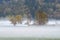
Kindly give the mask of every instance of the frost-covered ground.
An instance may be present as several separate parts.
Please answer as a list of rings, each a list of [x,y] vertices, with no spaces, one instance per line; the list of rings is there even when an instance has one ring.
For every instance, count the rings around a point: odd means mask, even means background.
[[[10,22],[6,20],[4,21],[5,20],[0,20],[0,37],[31,37],[35,38],[33,37],[40,38],[60,38],[60,26],[57,24],[56,26],[55,23],[53,21],[48,23],[48,25],[35,26],[31,26],[23,25],[18,24],[15,26],[11,24],[10,23]],[[50,23],[53,24],[55,25],[50,25]]]

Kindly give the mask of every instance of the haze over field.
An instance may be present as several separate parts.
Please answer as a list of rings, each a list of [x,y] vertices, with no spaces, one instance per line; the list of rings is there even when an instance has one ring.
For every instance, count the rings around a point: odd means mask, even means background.
[[[0,20],[0,37],[6,37],[4,38],[9,37],[30,37],[35,38],[33,37],[40,38],[60,38],[60,25],[56,24],[54,23],[56,22],[51,21],[50,23],[49,21],[50,24],[46,25],[36,26],[38,25],[32,26],[34,25],[30,26],[25,25],[21,24],[17,24],[15,27],[13,24],[10,24],[10,21],[7,20],[3,21],[5,20]],[[52,23],[53,24],[55,25],[50,25]],[[60,22],[59,21],[59,23],[60,23]]]

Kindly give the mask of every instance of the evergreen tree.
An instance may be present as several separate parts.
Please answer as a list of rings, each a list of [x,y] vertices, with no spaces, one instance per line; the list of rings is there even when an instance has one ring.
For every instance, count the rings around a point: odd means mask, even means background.
[[[35,12],[39,9],[39,5],[37,1],[35,0],[25,0],[25,5],[27,5],[33,18],[34,18],[35,14]]]

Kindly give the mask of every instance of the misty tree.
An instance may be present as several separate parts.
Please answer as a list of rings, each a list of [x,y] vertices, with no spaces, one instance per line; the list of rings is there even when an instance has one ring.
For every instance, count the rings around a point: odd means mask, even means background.
[[[27,5],[33,18],[34,18],[35,14],[34,16],[35,12],[39,9],[39,3],[35,0],[25,0],[25,5]]]
[[[39,25],[41,25],[47,23],[48,19],[48,18],[47,14],[43,11],[38,10],[35,15],[36,15],[35,18],[35,19]]]

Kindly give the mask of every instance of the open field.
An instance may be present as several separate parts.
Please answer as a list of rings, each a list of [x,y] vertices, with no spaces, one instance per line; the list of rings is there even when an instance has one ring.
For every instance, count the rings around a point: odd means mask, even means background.
[[[11,24],[8,24],[11,22],[7,21],[1,21],[0,24],[0,40],[60,40],[60,25],[46,25],[36,26],[32,26],[22,25],[18,24],[15,26]],[[4,23],[3,24],[3,22],[4,22]]]

